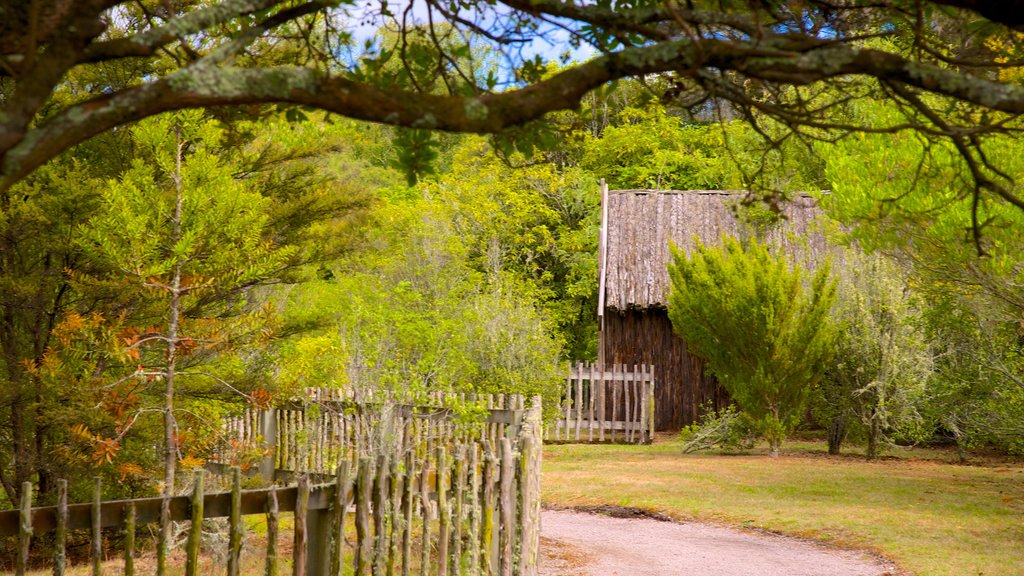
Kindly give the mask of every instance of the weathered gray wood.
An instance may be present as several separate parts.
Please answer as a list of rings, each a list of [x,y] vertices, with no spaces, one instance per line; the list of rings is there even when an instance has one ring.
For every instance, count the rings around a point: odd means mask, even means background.
[[[522,505],[524,509],[521,538],[523,545],[520,556],[521,565],[520,576],[537,576],[539,564],[539,539],[541,504],[541,471],[542,445],[540,431],[542,416],[541,398],[536,396],[526,417],[525,432],[520,445],[522,463],[521,479],[525,480]]]
[[[648,442],[654,442],[655,426],[655,383],[653,379],[653,365],[647,365],[647,374],[648,378],[646,381],[648,393],[647,395],[648,417],[647,427],[648,431]]]
[[[374,527],[373,565],[373,575],[378,576],[384,576],[388,544],[386,524],[387,512],[387,479],[389,467],[387,455],[378,455],[372,500]]]
[[[455,466],[453,487],[454,511],[452,530],[451,563],[450,575],[455,576],[460,576],[463,562],[463,521],[465,514],[464,508],[467,476],[466,471],[467,449],[465,444],[459,444],[456,449],[455,458]]]
[[[55,531],[54,554],[54,576],[64,576],[66,565],[66,538],[68,514],[67,493],[67,480],[58,478],[57,483],[58,498],[57,503],[57,521]]]
[[[348,494],[351,488],[351,465],[348,461],[344,461],[338,466],[332,510],[333,517],[331,532],[333,536],[333,541],[331,551],[331,575],[336,576],[341,576],[343,569],[343,562],[345,539],[345,522],[348,505]]]
[[[611,420],[614,421],[618,419],[618,385],[622,382],[614,377],[618,374],[618,364],[611,364],[611,381],[607,383],[611,390]],[[611,442],[615,442],[615,428],[611,428]]]
[[[624,400],[625,400],[623,408],[625,413],[626,427],[626,443],[633,443],[633,378],[628,378],[622,383],[625,389]],[[633,368],[633,373],[636,374],[636,366],[634,363]]]
[[[469,447],[469,489],[468,493],[469,533],[468,537],[469,547],[469,574],[474,575],[478,574],[480,570],[480,558],[481,554],[480,533],[481,514],[480,497],[480,446],[478,442],[472,442]]]
[[[421,471],[420,485],[421,509],[422,521],[420,574],[423,576],[429,576],[430,570],[431,547],[430,528],[432,513],[432,508],[430,498],[431,487],[429,481],[429,465],[427,459],[428,451],[424,457],[423,467]]]
[[[390,502],[387,508],[390,526],[388,531],[389,535],[389,544],[387,568],[387,576],[394,576],[398,568],[400,553],[399,545],[403,528],[403,521],[401,497],[403,488],[402,478],[399,469],[398,458],[394,458],[391,462],[389,487],[390,491]]]
[[[94,485],[92,507],[92,528],[91,532],[92,540],[92,570],[93,576],[101,576],[102,572],[103,551],[102,542],[102,533],[101,529],[102,525],[102,482],[101,478],[97,476],[94,480]],[[31,495],[31,485],[28,485],[29,491]]]
[[[411,570],[412,552],[412,535],[414,516],[414,499],[416,494],[417,476],[415,472],[415,443],[406,454],[405,465],[405,476],[402,506],[404,518],[402,537],[402,551],[401,572],[402,576],[409,576]]]
[[[265,454],[261,459],[259,466],[259,471],[265,482],[269,483],[273,482],[275,465],[278,455],[278,441],[277,410],[272,408],[259,412],[259,419],[261,434],[262,438],[267,450]]]
[[[202,531],[204,496],[204,471],[196,470],[194,474],[194,482],[190,504],[191,524],[186,545],[186,565],[185,570],[186,576],[196,576],[199,572],[198,564]]]
[[[19,509],[20,513],[19,517],[18,548],[16,559],[15,572],[17,576],[22,576],[26,573],[28,565],[30,545],[33,532],[32,525],[32,499],[33,487],[31,482],[24,482],[21,487],[20,504]]]
[[[595,395],[596,389],[594,381],[594,366],[589,364],[587,406],[588,411],[587,422],[587,435],[588,442],[593,442],[593,425],[595,417]],[[582,364],[579,364],[579,372],[583,372]]]
[[[583,384],[582,371],[581,369],[575,381],[575,392],[574,411],[576,416],[574,429],[574,435],[577,442],[580,440],[580,434],[583,409]]]
[[[500,454],[501,461],[499,498],[500,502],[500,572],[501,576],[512,576],[513,572],[514,505],[513,493],[514,485],[514,475],[512,446],[508,438],[502,438]]]
[[[264,576],[277,576],[278,561],[277,552],[277,543],[279,535],[279,510],[277,494],[277,487],[271,486],[267,494],[266,508],[267,526],[267,545],[265,559],[265,569]]]
[[[372,545],[370,531],[370,507],[373,477],[371,461],[368,457],[364,457],[359,460],[356,488],[356,521],[357,543],[354,561],[355,565],[355,572],[357,576],[367,576],[371,573],[372,551]]]
[[[596,375],[592,370],[591,375],[591,385],[599,391],[598,405],[599,423],[599,442],[605,442],[605,423],[607,419],[607,404],[606,400],[608,387],[607,382],[604,378],[603,372],[598,372]]]
[[[304,475],[299,478],[297,485],[296,501],[294,515],[294,525],[293,572],[293,576],[307,576],[307,548],[308,539],[307,528],[307,520],[309,493],[308,477]]]
[[[125,515],[125,535],[124,552],[123,556],[124,560],[124,568],[123,570],[124,576],[134,576],[134,570],[135,541],[136,523],[136,509],[134,503],[129,503]]]
[[[482,560],[482,573],[488,576],[493,574],[496,568],[497,540],[494,536],[496,506],[494,488],[495,481],[498,477],[497,462],[493,452],[493,445],[489,444],[484,456],[483,496],[482,509],[482,529],[480,550],[484,552]]]
[[[438,542],[438,576],[446,576],[447,572],[450,531],[450,515],[448,493],[449,475],[446,450],[444,446],[439,446],[437,450],[436,460],[437,474],[437,500],[439,527]]]
[[[244,535],[244,525],[242,521],[242,511],[241,470],[235,466],[232,470],[232,478],[231,501],[229,521],[229,537],[227,561],[227,576],[239,576],[241,569],[241,553]]]

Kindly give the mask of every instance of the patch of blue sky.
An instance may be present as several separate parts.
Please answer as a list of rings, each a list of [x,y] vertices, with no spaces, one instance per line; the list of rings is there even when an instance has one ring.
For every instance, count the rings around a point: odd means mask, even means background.
[[[538,58],[543,62],[552,62],[563,64],[588,61],[598,53],[595,49],[584,42],[572,42],[572,35],[568,29],[572,23],[562,22],[550,23],[533,19],[534,29],[513,36],[516,40],[502,46],[480,34],[473,34],[473,43],[478,46],[487,46],[503,56],[493,59],[492,64],[498,68],[499,87],[512,87],[519,84],[514,69],[524,62]],[[385,3],[389,15],[381,15],[381,3],[372,1],[346,8],[347,30],[351,35],[350,54],[340,56],[352,65],[356,64],[368,46],[375,46],[379,38],[378,34],[382,29],[394,31],[396,22],[401,22],[404,17],[406,26],[425,25],[431,21],[426,2],[414,0]],[[481,3],[475,8],[486,8],[486,13],[475,9],[460,9],[456,16],[488,30],[510,32],[506,28],[512,24],[512,10],[500,4],[491,6]],[[446,22],[443,16],[435,12],[432,22],[436,25]]]

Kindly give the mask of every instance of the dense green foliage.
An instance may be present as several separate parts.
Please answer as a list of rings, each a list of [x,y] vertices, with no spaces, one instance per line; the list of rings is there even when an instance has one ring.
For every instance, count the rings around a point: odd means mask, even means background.
[[[921,304],[912,293],[903,269],[881,254],[865,255],[855,250],[846,254],[839,276],[836,309],[833,314],[837,327],[835,354],[816,390],[816,414],[829,429],[830,453],[838,453],[847,432],[867,439],[867,458],[876,458],[883,443],[891,439],[912,443],[926,438],[931,432],[922,412],[932,372],[932,353],[922,325],[920,309]]]
[[[672,286],[669,298],[669,316],[676,331],[696,353],[705,359],[709,367],[758,431],[768,440],[773,454],[777,454],[782,441],[800,422],[813,384],[821,378],[825,366],[833,354],[834,331],[828,318],[836,291],[826,264],[810,275],[784,257],[773,255],[767,245],[755,239],[742,241],[725,237],[720,248],[698,243],[689,256],[675,247],[669,269]]]

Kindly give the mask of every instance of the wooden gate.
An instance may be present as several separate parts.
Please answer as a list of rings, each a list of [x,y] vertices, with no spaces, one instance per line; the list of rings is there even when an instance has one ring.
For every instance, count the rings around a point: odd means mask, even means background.
[[[573,367],[567,380],[561,406],[561,417],[545,430],[545,440],[557,442],[605,442],[648,443],[653,442],[654,422],[654,388],[653,365],[633,365],[631,370],[623,365],[615,364],[602,370],[596,366],[579,363]]]

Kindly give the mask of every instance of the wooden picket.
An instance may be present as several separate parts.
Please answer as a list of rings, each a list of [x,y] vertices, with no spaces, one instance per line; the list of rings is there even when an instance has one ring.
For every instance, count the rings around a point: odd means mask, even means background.
[[[279,513],[291,512],[295,517],[292,562],[296,576],[341,575],[348,555],[356,575],[435,574],[439,576],[509,574],[536,576],[539,551],[541,432],[541,398],[533,398],[528,410],[522,397],[493,398],[492,403],[503,406],[477,429],[459,430],[451,420],[428,415],[402,416],[397,452],[362,453],[354,460],[342,458],[331,475],[301,469],[301,465],[320,470],[330,462],[329,456],[290,458],[287,462],[300,465],[297,485],[242,491],[240,468],[230,467],[231,491],[206,494],[204,470],[196,471],[191,495],[102,502],[101,486],[97,478],[91,503],[66,504],[66,483],[57,482],[62,495],[57,506],[31,508],[32,485],[24,486],[20,509],[0,511],[0,537],[18,537],[17,574],[25,573],[32,538],[55,531],[54,574],[63,574],[67,532],[91,530],[93,574],[102,572],[102,530],[127,529],[124,574],[133,573],[135,528],[163,521],[188,523],[185,574],[198,574],[202,518],[228,518],[227,575],[238,575],[244,538],[244,516],[265,515],[267,522],[266,575],[278,574]],[[306,447],[288,443],[291,454],[313,454],[330,440],[326,434],[310,436]],[[262,423],[259,417],[248,416],[228,425],[243,438],[256,439],[248,434]],[[345,531],[350,513],[354,516],[355,540],[349,545]],[[284,421],[302,423],[301,414],[286,414]],[[166,500],[168,513],[160,514]]]
[[[544,431],[544,440],[558,442],[600,442],[649,443],[653,441],[654,423],[654,386],[653,365],[635,365],[631,367],[615,364],[603,370],[594,366],[580,363],[574,366],[567,377],[562,397],[560,417]]]

